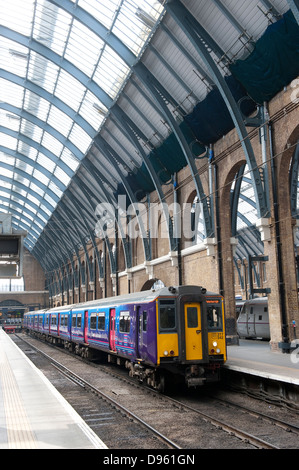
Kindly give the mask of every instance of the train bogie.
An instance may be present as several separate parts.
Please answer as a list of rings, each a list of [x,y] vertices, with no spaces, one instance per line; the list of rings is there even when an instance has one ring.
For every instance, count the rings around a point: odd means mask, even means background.
[[[89,357],[96,352],[105,353],[109,361],[124,364],[129,370],[129,374],[162,391],[170,376],[185,381],[188,385],[196,386],[219,378],[219,367],[226,359],[223,301],[222,297],[215,294],[205,295],[205,289],[195,286],[179,286],[106,299],[81,304],[25,314],[25,327],[36,335],[61,345],[84,357]]]

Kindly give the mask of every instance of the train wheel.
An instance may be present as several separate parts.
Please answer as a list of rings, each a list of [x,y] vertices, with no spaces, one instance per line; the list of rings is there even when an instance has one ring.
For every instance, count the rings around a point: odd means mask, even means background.
[[[157,378],[157,383],[156,388],[160,393],[164,393],[165,392],[166,384],[165,375],[162,373],[161,372]]]

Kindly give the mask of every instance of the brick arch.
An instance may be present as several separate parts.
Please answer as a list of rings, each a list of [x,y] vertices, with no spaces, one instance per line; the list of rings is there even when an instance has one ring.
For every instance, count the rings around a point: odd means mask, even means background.
[[[219,208],[221,220],[222,218],[226,222],[221,224],[225,232],[225,236],[227,237],[232,235],[231,230],[232,213],[231,212],[232,209],[231,204],[231,189],[233,184],[235,180],[236,175],[242,166],[246,164],[246,161],[242,159],[232,165],[223,181],[222,186],[218,188],[219,200]],[[215,198],[217,195],[215,191]]]
[[[278,183],[279,185],[279,181],[283,181],[285,183],[288,179],[290,167],[291,162],[295,152],[296,146],[299,140],[299,125],[297,125],[289,135],[284,143],[284,146],[282,150],[275,153],[274,157],[277,170],[277,174],[279,175],[279,179]],[[287,187],[288,185],[282,184],[283,188],[282,189]]]

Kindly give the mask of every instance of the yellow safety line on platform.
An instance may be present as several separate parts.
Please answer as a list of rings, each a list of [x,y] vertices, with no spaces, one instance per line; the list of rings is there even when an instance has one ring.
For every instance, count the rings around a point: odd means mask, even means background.
[[[8,440],[8,449],[34,449],[38,448],[34,434],[32,430],[22,402],[22,398],[19,391],[18,385],[4,351],[0,346],[0,378],[3,385],[3,391],[2,391],[6,421],[6,428]]]

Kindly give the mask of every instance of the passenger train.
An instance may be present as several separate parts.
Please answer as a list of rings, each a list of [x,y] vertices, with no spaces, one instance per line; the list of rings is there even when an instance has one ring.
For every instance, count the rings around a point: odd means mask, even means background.
[[[268,312],[268,297],[262,297],[248,300],[247,299],[244,303],[237,321],[237,329],[238,335],[242,338],[255,338],[270,339],[269,315]]]
[[[226,360],[225,322],[223,297],[217,294],[207,292],[204,288],[197,286],[179,286],[146,291],[38,311],[29,312],[24,315],[24,327],[27,332],[51,342],[62,346],[82,356],[90,358],[99,353],[106,356],[109,362],[114,362],[127,368],[131,377],[136,376],[140,382],[144,382],[154,388],[163,392],[167,382],[174,380],[196,387],[205,383],[219,380],[221,367]]]

